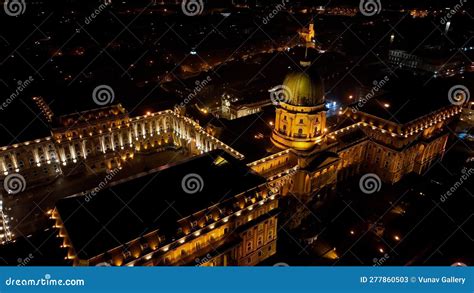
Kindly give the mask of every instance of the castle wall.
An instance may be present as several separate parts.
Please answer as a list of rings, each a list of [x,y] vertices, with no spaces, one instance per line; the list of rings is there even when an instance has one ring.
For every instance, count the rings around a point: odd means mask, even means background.
[[[116,120],[103,120],[99,123],[88,124],[81,127],[73,127],[53,131],[52,136],[1,148],[0,153],[0,181],[3,181],[6,176],[13,173],[19,173],[24,177],[28,187],[50,182],[57,177],[86,172],[98,173],[118,168],[127,160],[133,159],[136,153],[156,152],[168,147],[186,147],[191,154],[201,154],[219,148],[227,151],[232,155],[241,159],[242,155],[207,133],[195,122],[168,109],[167,111],[152,113],[142,116],[130,118],[120,117]]]
[[[278,204],[280,193],[271,193],[267,187],[262,186],[256,189],[238,195],[231,199],[231,204],[223,202],[183,218],[178,221],[178,230],[171,238],[161,234],[160,230],[153,231],[118,247],[113,248],[106,252],[88,259],[79,259],[64,225],[63,220],[57,210],[52,211],[52,217],[55,221],[55,227],[63,241],[63,247],[68,248],[68,258],[74,261],[74,265],[78,266],[103,264],[121,266],[191,265],[200,266],[234,265],[253,266],[276,253]]]

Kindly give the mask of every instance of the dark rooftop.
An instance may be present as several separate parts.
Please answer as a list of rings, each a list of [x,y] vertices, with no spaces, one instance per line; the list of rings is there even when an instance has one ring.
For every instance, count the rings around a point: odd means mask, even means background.
[[[317,155],[317,156],[305,169],[311,172],[313,172],[323,167],[330,165],[336,161],[339,160],[339,156],[336,154],[331,152],[325,151],[321,153]]]
[[[337,139],[339,143],[338,148],[340,149],[338,150],[343,149],[355,144],[355,143],[359,143],[359,141],[367,137],[363,130],[358,127],[356,128],[338,135]]]
[[[58,249],[62,243],[62,239],[55,237],[56,232],[53,229],[49,228],[30,235],[27,237],[17,237],[14,242],[10,242],[0,246],[0,266],[44,266],[48,265],[63,266],[69,265],[69,261],[64,259],[67,254],[67,249]]]
[[[358,107],[359,111],[364,112],[389,121],[399,124],[405,124],[412,121],[451,105],[448,99],[447,94],[443,95],[442,94],[432,95],[428,93],[411,93],[410,96],[405,97],[388,94],[383,95],[369,99],[362,107]],[[356,102],[353,106],[357,106]]]
[[[89,110],[79,112],[69,113],[65,115],[59,116],[55,116],[53,119],[53,127],[56,128],[62,128],[60,127],[71,128],[77,126],[77,127],[85,125],[94,125],[99,121],[105,119],[110,119],[128,115],[126,109],[119,104],[112,105],[103,107],[99,107]]]
[[[60,116],[78,112],[86,111],[100,107],[99,105],[95,103],[92,97],[92,88],[91,93],[87,94],[85,93],[80,95],[75,92],[70,94],[70,96],[52,97],[48,94],[43,95],[44,100],[48,103],[55,116]],[[117,97],[114,102],[119,102]]]
[[[264,107],[262,112],[257,113],[236,119],[232,120],[223,119],[219,119],[213,122],[216,126],[222,128],[222,133],[218,138],[225,143],[245,156],[245,161],[248,163],[282,150],[275,149],[270,139],[273,130],[270,122],[274,123],[275,115],[275,109],[272,105],[268,107]]]
[[[264,179],[252,171],[240,161],[220,150],[215,150],[184,162],[108,188],[101,191],[88,202],[81,196],[67,198],[58,202],[56,207],[59,213],[74,247],[80,258],[88,259],[105,251],[121,245],[159,228],[160,234],[171,235],[176,233],[177,221],[196,212],[235,196],[252,188],[265,183]],[[198,174],[202,179],[202,190],[194,194],[187,194],[181,186],[183,177],[193,173]]]

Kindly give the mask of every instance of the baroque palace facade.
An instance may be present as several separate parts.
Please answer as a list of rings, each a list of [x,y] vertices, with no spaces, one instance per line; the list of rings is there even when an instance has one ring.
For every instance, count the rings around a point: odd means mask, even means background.
[[[446,126],[461,113],[461,106],[448,105],[404,122],[397,122],[362,108],[347,108],[340,113],[336,122],[329,123],[326,113],[323,81],[307,62],[301,62],[303,71],[289,73],[282,84],[286,94],[276,107],[275,121],[271,141],[275,148],[271,154],[252,162],[241,163],[245,156],[208,133],[197,123],[174,109],[131,118],[121,104],[52,119],[52,136],[6,147],[0,148],[0,165],[2,180],[10,174],[19,173],[32,185],[48,182],[58,177],[81,173],[110,171],[133,159],[136,154],[173,149],[186,149],[192,160],[167,169],[176,176],[167,178],[178,181],[196,165],[196,172],[209,172],[207,185],[220,185],[219,181],[238,183],[226,199],[216,202],[213,196],[220,196],[220,189],[207,190],[209,194],[190,205],[187,198],[185,206],[194,206],[179,217],[172,218],[165,223],[153,223],[148,227],[131,227],[128,234],[119,239],[102,239],[107,245],[97,244],[98,250],[89,250],[83,241],[94,236],[81,231],[87,214],[67,222],[74,209],[84,205],[83,194],[59,202],[51,214],[67,252],[67,257],[76,265],[254,265],[276,253],[277,223],[279,201],[290,193],[297,196],[308,197],[335,190],[337,183],[369,171],[378,175],[384,183],[393,184],[409,173],[423,174],[433,162],[444,154],[448,137]],[[87,205],[98,218],[108,207],[107,190],[101,192]],[[148,196],[152,199],[163,187],[171,194],[180,194],[165,178]],[[144,200],[136,209],[143,210],[144,217],[159,210],[147,210],[148,203]],[[123,183],[123,190],[138,185],[135,178]],[[120,223],[126,223],[130,218],[123,218]],[[50,118],[53,113],[43,110]],[[223,178],[213,177],[222,173]]]
[[[278,105],[276,110],[275,125],[271,140],[281,151],[251,163],[250,167],[267,178],[271,185],[279,186],[284,194],[290,192],[296,195],[308,196],[325,191],[335,190],[336,183],[368,172],[377,174],[384,183],[393,184],[397,182],[405,175],[411,173],[422,174],[428,170],[432,163],[443,156],[449,135],[446,126],[461,114],[462,106],[448,105],[404,123],[398,123],[363,111],[357,107],[348,107],[340,112],[336,123],[331,126],[327,125],[323,82],[309,67],[305,72],[296,72],[288,74],[283,84],[286,95]],[[309,66],[304,61],[302,67]]]
[[[117,206],[108,201],[114,194],[99,194],[96,201],[85,202],[80,199],[71,198],[58,202],[52,214],[59,235],[63,240],[62,246],[67,249],[67,258],[75,265],[155,266],[160,265],[213,266],[253,266],[276,253],[279,193],[268,188],[264,179],[256,174],[249,173],[247,168],[241,168],[237,160],[217,151],[212,151],[158,174],[152,173],[142,178],[143,182],[153,177],[158,176],[147,186],[159,194],[147,193],[145,189],[131,204],[135,215],[120,214],[120,201]],[[180,181],[194,165],[199,168],[204,190],[197,195],[186,195],[180,190],[169,188],[166,182]],[[206,191],[206,186],[215,184],[212,179],[220,180],[223,188],[212,188],[212,195]],[[126,190],[137,186],[137,182],[133,180],[116,187]],[[165,192],[172,196],[164,201],[171,204],[162,205],[163,198],[153,199],[153,195],[166,196]],[[218,173],[206,173],[206,168],[217,169]],[[146,227],[136,221],[136,216],[147,223]],[[119,213],[110,212],[110,216],[103,214],[106,208]],[[154,218],[154,222],[148,224],[149,215]],[[238,184],[239,188],[229,188],[233,184]],[[127,231],[122,231],[126,222]],[[87,231],[82,230],[87,223]]]
[[[210,135],[194,121],[179,114],[175,111],[169,110],[136,117],[130,117],[124,108],[120,104],[60,117],[53,124],[51,136],[0,148],[0,169],[4,177],[14,173],[20,173],[27,181],[29,186],[53,180],[58,176],[70,175],[85,172],[98,172],[109,171],[120,167],[123,161],[132,159],[136,153],[146,153],[159,151],[164,149],[184,146],[193,154],[198,154],[219,148],[224,149],[237,158],[242,158],[241,154]]]

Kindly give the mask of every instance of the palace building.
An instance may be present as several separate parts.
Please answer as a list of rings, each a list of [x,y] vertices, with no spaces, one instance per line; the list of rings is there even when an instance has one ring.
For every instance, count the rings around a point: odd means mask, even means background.
[[[54,181],[58,177],[67,177],[74,174],[103,173],[119,168],[140,154],[159,153],[167,150],[185,152],[187,159],[115,181],[97,190],[85,190],[59,201],[51,214],[69,260],[75,265],[254,265],[276,253],[279,205],[289,195],[307,198],[321,198],[332,193],[340,182],[368,173],[376,173],[385,184],[394,184],[410,173],[424,174],[435,161],[443,157],[449,135],[447,125],[461,114],[462,107],[434,97],[420,96],[408,100],[393,96],[383,95],[355,102],[332,117],[327,117],[324,83],[311,62],[304,60],[298,70],[289,73],[282,83],[287,95],[274,107],[265,107],[258,113],[222,122],[223,129],[211,135],[195,121],[177,110],[169,110],[133,117],[120,104],[57,117],[47,106],[40,107],[51,124],[51,136],[0,148],[1,181],[11,174],[22,174],[29,188]],[[184,182],[188,175],[192,175],[198,191],[189,193]]]
[[[126,110],[119,104],[54,118],[51,127],[51,136],[37,139],[0,148],[0,168],[3,178],[13,173],[20,173],[28,183],[29,187],[53,180],[59,176],[67,176],[80,173],[102,172],[120,167],[124,161],[133,159],[135,154],[155,152],[169,148],[178,148],[185,146],[190,155],[200,154],[214,149],[221,148],[229,151],[233,156],[242,157],[239,153],[210,135],[194,121],[180,115],[176,111],[169,110],[136,117],[130,117]]]
[[[68,253],[67,258],[73,261],[73,265],[139,265],[143,266],[166,265],[222,266],[231,265],[255,265],[276,252],[278,203],[279,197],[278,191],[269,189],[264,178],[251,171],[245,164],[223,151],[215,150],[171,167],[124,182],[118,182],[96,194],[70,197],[59,201],[52,215],[56,222],[55,227],[59,229],[59,234]]]
[[[271,106],[272,102],[268,99],[253,101],[250,102],[242,101],[230,94],[224,93],[221,98],[221,105],[212,109],[211,111],[216,117],[220,118],[224,118],[230,120],[236,119],[250,115],[261,112],[265,106],[266,107]]]
[[[270,154],[248,164],[250,167],[265,177],[273,184],[282,188],[283,194],[290,192],[296,195],[309,196],[335,190],[337,183],[368,172],[377,174],[384,183],[393,184],[409,173],[424,174],[434,162],[443,156],[448,138],[447,125],[461,114],[462,107],[450,104],[448,100],[436,100],[426,96],[421,96],[411,99],[409,103],[396,97],[384,96],[359,101],[340,111],[336,117],[326,118],[324,87],[322,80],[308,62],[301,62],[301,71],[289,73],[282,84],[288,96],[276,106],[274,127],[271,134],[271,141],[276,148],[266,147]],[[244,147],[242,153],[247,155]]]

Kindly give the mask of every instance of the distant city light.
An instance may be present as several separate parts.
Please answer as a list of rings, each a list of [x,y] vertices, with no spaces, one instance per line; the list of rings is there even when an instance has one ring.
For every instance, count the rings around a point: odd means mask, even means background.
[[[446,24],[445,30],[445,34],[447,34],[449,30],[451,23],[449,20]]]

